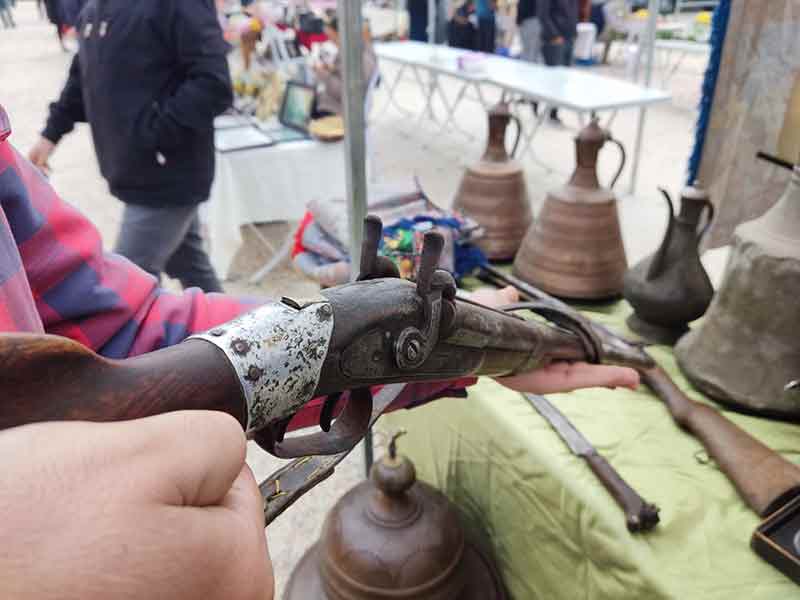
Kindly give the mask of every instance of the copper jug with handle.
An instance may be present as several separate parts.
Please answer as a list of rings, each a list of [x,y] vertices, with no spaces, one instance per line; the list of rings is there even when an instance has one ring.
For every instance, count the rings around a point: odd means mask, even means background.
[[[521,164],[513,158],[520,141],[522,129],[520,120],[510,112],[508,104],[502,100],[488,112],[489,135],[486,149],[479,163],[467,168],[455,197],[453,207],[477,221],[484,230],[484,235],[477,243],[490,260],[512,260],[532,220],[532,213],[526,184]],[[514,143],[509,153],[506,148],[505,139],[508,126],[513,120],[517,129]]]
[[[548,193],[541,211],[525,236],[513,266],[513,274],[555,296],[578,300],[598,300],[618,297],[622,291],[627,262],[617,210],[617,199],[611,190],[620,176],[626,161],[624,147],[599,125],[596,117],[575,137],[577,165],[569,181],[563,186]],[[601,187],[596,170],[599,152],[608,141],[620,148],[620,165],[608,189]]]
[[[629,327],[650,343],[673,345],[688,329],[688,324],[704,315],[714,295],[713,286],[700,260],[699,247],[702,238],[711,225],[714,217],[714,207],[707,192],[696,183],[682,191],[680,211],[676,217],[672,201],[666,189],[660,190],[666,200],[669,211],[668,226],[663,240],[657,252],[638,263],[624,277],[624,296],[633,307],[635,312],[627,321]],[[698,231],[704,212],[708,214],[704,226]]]

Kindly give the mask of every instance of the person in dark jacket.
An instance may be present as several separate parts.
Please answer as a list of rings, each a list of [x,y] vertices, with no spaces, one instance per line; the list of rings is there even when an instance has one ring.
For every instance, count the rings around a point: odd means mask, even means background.
[[[56,28],[57,36],[61,47],[64,52],[68,51],[63,39],[63,36],[66,29],[66,24],[63,13],[63,8],[60,0],[44,0],[45,11],[48,19]]]
[[[456,9],[448,25],[448,41],[450,46],[473,51],[477,50],[478,46],[478,35],[476,26],[473,23],[473,19],[477,22],[475,15],[475,5],[474,0],[466,0],[463,4]]]
[[[494,54],[496,47],[496,0],[476,0],[476,9],[475,13],[478,20],[478,50],[485,53]]]
[[[89,122],[102,175],[108,182],[111,193],[126,205],[115,250],[158,278],[163,271],[184,285],[214,292],[222,289],[203,247],[197,208],[209,197],[215,166],[213,120],[231,105],[233,98],[226,48],[213,0],[89,0],[78,20],[79,51],[71,65],[66,83],[58,100],[50,105],[49,117],[40,139],[30,153],[30,160],[46,172],[48,160],[59,140],[73,129],[75,122]]]
[[[574,43],[577,33],[578,13],[580,0],[537,0],[537,15],[541,25],[542,45],[542,55],[547,66],[568,66],[572,65]],[[550,116],[551,121],[560,123],[557,111],[553,109]]]

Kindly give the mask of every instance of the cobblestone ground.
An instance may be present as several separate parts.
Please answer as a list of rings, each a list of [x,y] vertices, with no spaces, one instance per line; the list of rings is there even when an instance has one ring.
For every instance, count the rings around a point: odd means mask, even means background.
[[[465,101],[455,117],[460,127],[470,133],[469,137],[446,130],[428,121],[415,122],[387,107],[386,87],[397,71],[390,65],[383,65],[384,84],[377,94],[370,126],[373,157],[380,181],[409,181],[416,175],[431,197],[441,205],[449,206],[465,165],[474,162],[482,153],[486,129],[484,112],[475,102]],[[655,190],[659,184],[677,191],[682,184],[693,137],[692,133],[704,62],[701,58],[689,57],[669,83],[674,102],[649,109],[637,194],[623,196],[620,205],[625,243],[632,263],[653,250],[663,232],[666,211]],[[21,0],[16,11],[18,29],[0,31],[0,101],[10,113],[14,130],[12,142],[25,153],[36,140],[45,118],[48,103],[59,94],[71,56],[60,49],[53,28],[38,17],[32,1]],[[275,564],[279,595],[296,561],[318,536],[322,521],[332,502],[364,476],[362,454],[359,448],[334,476],[309,494],[268,529],[267,535]],[[100,229],[106,247],[113,245],[120,217],[120,204],[110,196],[98,170],[87,126],[83,125],[63,141],[53,159],[52,183],[61,194],[91,217]],[[564,111],[565,128],[544,126],[535,144],[536,157],[522,157],[531,196],[536,208],[541,204],[546,190],[562,183],[573,167],[573,138],[578,126],[576,117]],[[308,295],[317,287],[284,265],[259,287],[249,286],[239,278],[269,257],[245,229],[245,241],[235,263],[232,281],[226,282],[227,291],[261,296]],[[638,111],[621,111],[613,123],[613,134],[632,150]],[[420,112],[424,100],[411,80],[399,84],[396,97],[404,107]],[[280,464],[253,447],[248,457],[257,475],[262,477]],[[370,11],[374,30],[390,30],[394,19],[390,11]],[[609,150],[601,156],[600,174],[606,182],[616,167],[616,154]],[[625,70],[618,53],[612,51],[613,65],[594,70],[623,78]],[[285,233],[287,225],[273,225],[263,228],[265,234],[278,240]],[[452,81],[442,83],[451,98],[457,93]]]

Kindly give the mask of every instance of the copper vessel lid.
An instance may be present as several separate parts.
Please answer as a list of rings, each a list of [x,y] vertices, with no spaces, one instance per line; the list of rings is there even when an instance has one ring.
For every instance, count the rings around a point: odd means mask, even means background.
[[[576,142],[603,145],[608,138],[608,132],[599,126],[599,117],[593,117],[588,125],[581,130],[575,138]]]
[[[509,104],[505,101],[501,99],[499,102],[489,109],[489,116],[505,116],[510,117],[511,115]]]
[[[492,600],[504,598],[500,581],[487,560],[473,547],[467,543],[456,512],[445,496],[428,485],[417,481],[414,466],[408,459],[396,454],[393,440],[388,456],[373,466],[369,480],[354,487],[340,499],[328,515],[319,541],[305,555],[293,573],[285,596],[287,600],[375,600],[384,598],[426,600]]]

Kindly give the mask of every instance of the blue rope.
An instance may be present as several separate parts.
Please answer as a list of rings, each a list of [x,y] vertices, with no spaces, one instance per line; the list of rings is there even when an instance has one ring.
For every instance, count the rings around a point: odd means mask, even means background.
[[[687,183],[691,184],[696,180],[701,162],[706,135],[711,113],[714,96],[728,24],[730,12],[731,0],[721,0],[714,12],[710,39],[711,51],[702,86],[702,94],[695,131],[695,143],[689,159]]]

